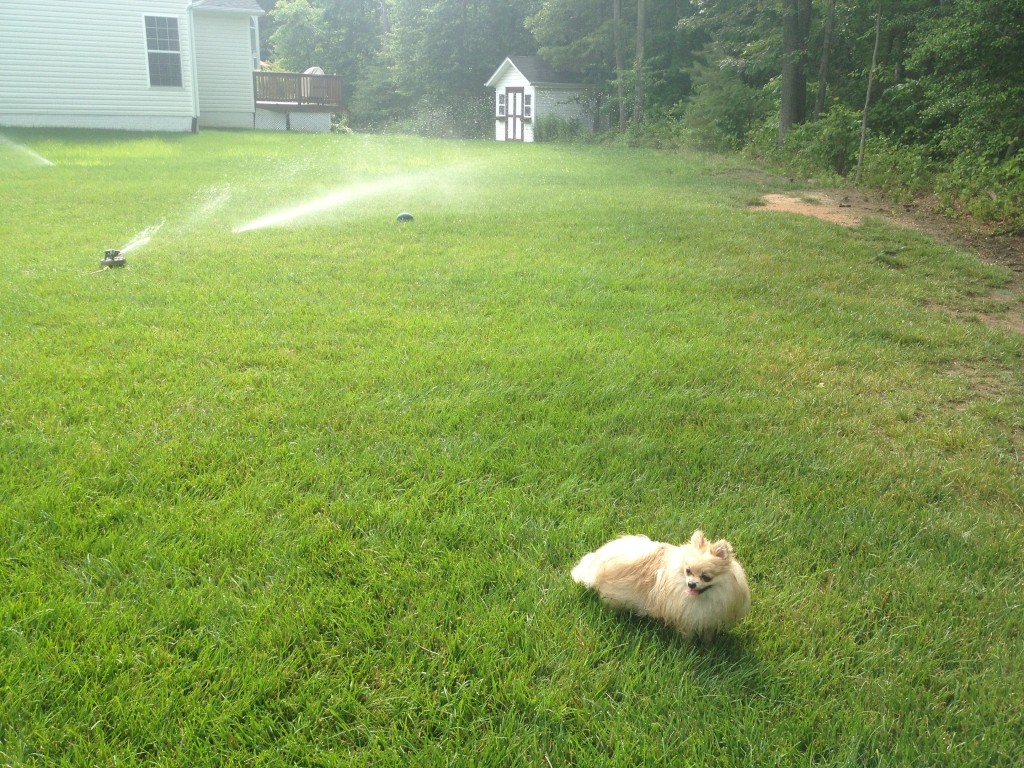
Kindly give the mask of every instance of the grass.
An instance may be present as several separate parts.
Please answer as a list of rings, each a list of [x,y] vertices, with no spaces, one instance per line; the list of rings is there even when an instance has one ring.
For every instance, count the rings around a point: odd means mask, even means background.
[[[436,142],[409,138],[205,132],[194,137],[10,131],[5,135],[55,163],[48,167],[0,143],[4,281],[0,281],[0,584],[0,765],[335,766],[399,765],[1012,766],[1022,762],[1023,338],[954,316],[1008,282],[1008,273],[914,234],[871,221],[854,229],[744,206],[768,188],[721,160],[609,148]],[[654,623],[612,613],[570,583],[567,572],[582,554],[623,531],[680,541],[697,527],[732,541],[750,576],[755,603],[749,620],[708,650],[685,643]],[[246,224],[333,193],[340,204],[282,225],[234,233]],[[103,252],[163,223],[120,270],[97,271]]]

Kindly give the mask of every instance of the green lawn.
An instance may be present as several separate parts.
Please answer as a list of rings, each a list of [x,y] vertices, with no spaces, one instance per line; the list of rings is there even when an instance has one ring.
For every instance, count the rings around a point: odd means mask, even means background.
[[[746,207],[763,192],[787,190],[724,160],[602,147],[438,142],[409,138],[212,132],[181,136],[9,131],[0,147],[0,451],[0,766],[1016,766],[1024,763],[1024,508],[1024,337],[974,320],[1010,273],[874,220],[854,228]],[[625,531],[679,542],[698,527],[732,542],[752,581],[751,616],[708,650],[679,640],[657,624],[610,612],[568,579],[577,558]],[[126,252],[128,268],[99,271],[104,248],[120,248],[147,232],[151,240]],[[292,221],[260,227],[273,214]]]

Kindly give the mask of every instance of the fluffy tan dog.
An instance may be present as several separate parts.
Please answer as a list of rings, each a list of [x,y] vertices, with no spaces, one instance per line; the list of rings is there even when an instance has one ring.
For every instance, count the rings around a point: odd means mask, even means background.
[[[595,590],[609,606],[662,620],[688,638],[698,637],[704,644],[711,643],[717,631],[730,629],[746,616],[750,607],[750,594],[743,566],[735,559],[732,546],[724,538],[710,545],[698,529],[687,544],[679,546],[653,541],[644,535],[627,536],[608,542],[597,550],[584,556],[571,572],[574,582]]]

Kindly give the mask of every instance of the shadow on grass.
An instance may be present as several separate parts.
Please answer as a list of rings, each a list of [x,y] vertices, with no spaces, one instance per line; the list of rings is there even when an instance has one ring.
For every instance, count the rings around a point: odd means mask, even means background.
[[[680,663],[687,671],[687,675],[694,684],[748,694],[778,687],[778,677],[759,655],[756,639],[744,631],[742,624],[730,631],[719,633],[713,641],[706,645],[695,639],[686,638],[659,620],[609,608],[596,593],[588,591],[578,596],[581,603],[588,606],[588,615],[604,617],[608,624],[605,631],[595,627],[595,631],[602,635],[615,626],[616,638],[608,637],[608,644],[622,649],[623,661],[627,656],[664,657],[668,663]]]
[[[667,649],[692,653],[695,657],[732,662],[740,661],[754,653],[754,646],[749,638],[741,634],[741,628],[735,628],[730,631],[718,633],[713,641],[706,645],[696,638],[686,638],[660,620],[626,611],[608,607],[596,593],[589,590],[579,596],[580,600],[604,614],[613,617],[617,623],[629,628],[632,634],[643,634],[657,640]]]
[[[149,142],[155,139],[168,142],[179,143],[193,138],[195,134],[185,131],[141,131],[67,128],[29,128],[9,127],[1,131],[10,138],[27,144],[45,141],[72,142],[94,145],[120,145]]]

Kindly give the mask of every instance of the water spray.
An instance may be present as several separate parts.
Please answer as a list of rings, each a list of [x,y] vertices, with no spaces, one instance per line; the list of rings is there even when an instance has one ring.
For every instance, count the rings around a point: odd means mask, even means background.
[[[294,207],[274,213],[235,227],[231,230],[237,234],[259,229],[287,224],[299,219],[319,214],[364,198],[388,193],[409,191],[431,184],[436,184],[438,179],[452,172],[456,165],[409,174],[389,177],[332,191],[325,195]],[[411,214],[403,212],[397,217],[400,222],[410,222],[414,219]]]
[[[6,146],[18,151],[26,155],[39,164],[47,166],[54,166],[53,162],[27,147],[23,145],[13,141],[5,136],[0,135],[0,145]]]

